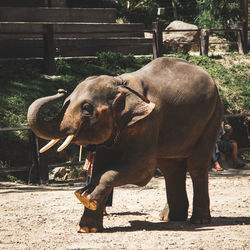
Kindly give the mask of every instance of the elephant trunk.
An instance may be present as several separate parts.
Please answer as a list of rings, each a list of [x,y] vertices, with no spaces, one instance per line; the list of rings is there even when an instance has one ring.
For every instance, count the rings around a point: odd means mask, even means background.
[[[66,91],[61,89],[59,89],[57,94],[52,96],[43,97],[38,99],[31,104],[28,110],[27,119],[28,119],[28,123],[33,132],[39,137],[47,140],[64,138],[65,137],[65,133],[63,133],[60,129],[60,124],[64,114],[66,107],[65,107],[60,111],[56,117],[49,121],[44,120],[42,115],[42,111],[46,108],[57,102],[60,99],[65,96]]]

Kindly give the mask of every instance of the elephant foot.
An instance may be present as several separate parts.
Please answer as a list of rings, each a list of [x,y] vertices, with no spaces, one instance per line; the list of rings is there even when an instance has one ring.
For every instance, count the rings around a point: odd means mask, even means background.
[[[96,210],[98,206],[98,202],[96,200],[92,200],[90,197],[90,194],[89,194],[85,192],[81,193],[80,190],[78,190],[74,193],[76,196],[85,207],[91,210]]]
[[[100,230],[99,230],[95,227],[89,228],[91,227],[79,227],[78,233],[94,233],[102,231]]]
[[[79,223],[79,228],[78,233],[94,233],[103,231],[103,216],[102,209],[92,210],[89,209],[85,207],[84,212]]]
[[[168,213],[169,215],[169,208],[167,204],[166,205],[160,213],[159,216],[161,221],[165,221],[168,222],[169,220]]]
[[[167,203],[164,208],[160,213],[160,220],[168,222],[173,221],[186,221],[187,219],[187,210],[180,210],[182,211],[175,209],[177,210],[172,211],[171,209],[171,212]]]
[[[199,216],[201,217],[195,216],[194,215],[190,218],[190,222],[193,224],[207,224],[211,223],[211,216],[205,217],[203,217]]]

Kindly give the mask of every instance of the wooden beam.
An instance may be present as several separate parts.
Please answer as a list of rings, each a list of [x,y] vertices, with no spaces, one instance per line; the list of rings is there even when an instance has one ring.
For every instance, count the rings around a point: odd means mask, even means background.
[[[241,21],[244,22],[248,23],[248,0],[240,0],[240,7],[242,11]]]
[[[208,55],[209,45],[209,36],[210,32],[209,29],[201,29],[200,34],[200,55]]]
[[[153,22],[152,25],[152,29],[154,33],[153,34],[153,51],[156,50],[156,56],[155,54],[154,57],[155,59],[155,55],[156,57],[160,57],[162,56],[163,48],[162,50],[163,44],[163,38],[162,31],[158,22]],[[155,50],[154,48],[155,45]]]
[[[81,38],[75,39],[65,38],[55,39],[55,47],[58,48],[58,55],[67,57],[82,56],[92,56],[96,55],[96,52],[107,51],[121,52],[122,53],[127,54],[131,53],[137,55],[147,55],[152,53],[152,39],[142,38],[133,38],[120,37],[116,38]],[[37,58],[35,57],[43,58],[43,40],[41,39],[29,40],[31,39],[15,40],[6,40],[2,39],[0,42],[0,57],[5,58]],[[3,49],[9,47],[13,48],[11,50]]]
[[[25,130],[29,130],[31,129],[27,126],[22,126],[18,127],[12,127],[0,128],[0,132],[7,132],[12,131]]]
[[[0,29],[1,31],[0,38],[29,38],[42,37],[43,29],[43,24],[54,24],[54,31],[55,37],[75,37],[73,38],[82,37],[140,37],[144,37],[144,24],[127,24],[105,23],[80,23],[48,22],[37,22],[33,23],[25,22],[6,22],[4,23],[0,23]]]
[[[56,49],[54,40],[54,36],[53,25],[51,24],[47,25],[44,25],[44,36],[43,40],[44,44],[44,69],[46,74],[51,75],[55,75],[56,68],[55,61],[55,57]]]
[[[4,168],[0,168],[0,173],[4,173],[19,172],[26,172],[30,170],[31,166],[18,166],[16,167]]]
[[[31,8],[0,7],[0,22],[8,21],[33,22],[41,22],[45,21],[56,22],[77,22],[110,23],[115,22],[116,18],[116,9],[110,8],[35,8],[29,7]]]
[[[239,53],[243,54],[247,54],[248,52],[248,30],[247,23],[245,22],[239,22],[238,25],[239,30],[238,35],[238,47]]]

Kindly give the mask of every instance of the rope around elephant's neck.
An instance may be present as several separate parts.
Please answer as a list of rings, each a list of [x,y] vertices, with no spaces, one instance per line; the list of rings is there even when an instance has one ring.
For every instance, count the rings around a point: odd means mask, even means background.
[[[117,128],[115,130],[107,141],[102,144],[101,145],[108,149],[111,149],[118,141],[120,137],[121,130]]]
[[[128,90],[139,97],[140,98],[145,102],[148,103],[150,103],[149,99],[143,95],[139,93],[130,87],[128,86],[128,82],[123,79],[119,76],[115,78],[119,78],[119,81],[116,82],[116,85],[120,86],[127,89]]]

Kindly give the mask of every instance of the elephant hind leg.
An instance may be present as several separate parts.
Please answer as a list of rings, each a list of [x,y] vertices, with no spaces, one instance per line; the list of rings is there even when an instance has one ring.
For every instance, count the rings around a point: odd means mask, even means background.
[[[209,204],[208,177],[208,170],[212,157],[212,155],[217,138],[220,129],[222,113],[218,103],[214,114],[211,119],[208,123],[205,130],[201,136],[199,140],[193,149],[192,154],[187,160],[187,164],[188,170],[192,179],[193,185],[193,212],[190,221],[195,224],[205,224],[210,222],[211,220]]]
[[[188,216],[188,200],[186,190],[186,160],[168,159],[158,159],[158,167],[164,175],[166,185],[167,197],[167,203],[164,208],[160,214],[160,219],[166,221],[186,221]]]
[[[196,155],[191,157],[190,157],[187,162],[188,166],[188,170],[190,174],[192,180],[193,186],[193,210],[191,220],[190,218],[191,223],[198,224],[204,224],[209,223],[211,219],[210,212],[209,203],[210,203],[209,199],[208,184],[208,174],[209,160],[212,160],[207,156],[205,156],[204,152],[202,152],[197,148],[197,150],[194,155]],[[203,147],[201,145],[197,145],[197,147]]]

